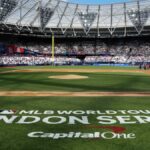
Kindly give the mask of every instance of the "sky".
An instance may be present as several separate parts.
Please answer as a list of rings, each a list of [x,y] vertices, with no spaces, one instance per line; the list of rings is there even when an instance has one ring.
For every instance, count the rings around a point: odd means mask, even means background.
[[[111,3],[122,2],[131,1],[129,0],[64,0],[67,1],[75,3],[86,4],[106,4]]]

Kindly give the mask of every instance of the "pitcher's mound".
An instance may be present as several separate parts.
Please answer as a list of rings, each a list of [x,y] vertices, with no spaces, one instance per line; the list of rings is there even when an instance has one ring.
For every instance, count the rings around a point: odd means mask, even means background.
[[[68,75],[60,75],[54,76],[50,76],[47,78],[55,79],[59,79],[70,80],[83,79],[87,79],[88,77],[89,76],[85,76],[77,75],[70,74]]]

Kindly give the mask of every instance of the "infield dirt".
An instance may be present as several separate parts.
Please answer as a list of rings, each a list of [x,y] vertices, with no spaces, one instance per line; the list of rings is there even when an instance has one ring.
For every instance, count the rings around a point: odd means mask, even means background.
[[[18,96],[23,96],[27,97],[31,96],[32,98],[32,96],[37,97],[35,96],[42,97],[48,97],[46,96],[55,97],[110,97],[108,96],[113,97],[111,96],[120,97],[137,97],[135,96],[142,97],[148,97],[150,96],[150,92],[61,92],[55,91],[57,92],[53,91],[55,92],[47,91],[35,91],[37,92],[33,91],[2,91],[1,93],[0,91],[0,96],[9,96],[7,97],[15,96],[13,97]]]

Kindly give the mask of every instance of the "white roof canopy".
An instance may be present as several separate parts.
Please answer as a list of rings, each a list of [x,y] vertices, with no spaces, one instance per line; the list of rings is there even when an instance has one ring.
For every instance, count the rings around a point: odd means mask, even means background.
[[[25,26],[30,28],[31,27],[35,27],[42,28],[42,30],[46,29],[50,29],[51,32],[54,29],[58,28],[64,33],[69,29],[74,30],[78,29],[82,29],[87,35],[90,30],[95,29],[99,34],[99,29],[108,29],[111,34],[115,33],[116,28],[123,28],[132,27],[136,28],[137,32],[140,32],[145,26],[149,26],[150,24],[149,13],[150,15],[150,0],[136,1],[129,2],[125,3],[110,4],[104,5],[85,5],[75,4],[67,2],[60,0],[19,0],[16,6],[13,10],[5,10],[9,12],[8,13],[3,20],[0,20],[3,24],[7,25],[9,24],[17,26],[20,28]],[[143,23],[137,23],[142,26],[140,31],[139,30],[134,22],[138,22],[136,21],[140,21]],[[1,5],[0,10],[0,16],[3,10],[3,9]],[[88,31],[85,29],[88,25]],[[16,1],[14,0],[6,0],[9,1]],[[148,15],[141,15],[145,13]]]

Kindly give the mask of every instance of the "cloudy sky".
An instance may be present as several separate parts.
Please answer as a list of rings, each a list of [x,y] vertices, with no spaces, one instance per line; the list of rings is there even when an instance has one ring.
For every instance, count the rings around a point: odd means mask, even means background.
[[[129,0],[66,0],[64,1],[76,2],[74,3],[79,3],[88,4],[86,3],[91,4],[104,4],[109,3],[120,2],[131,1]]]

